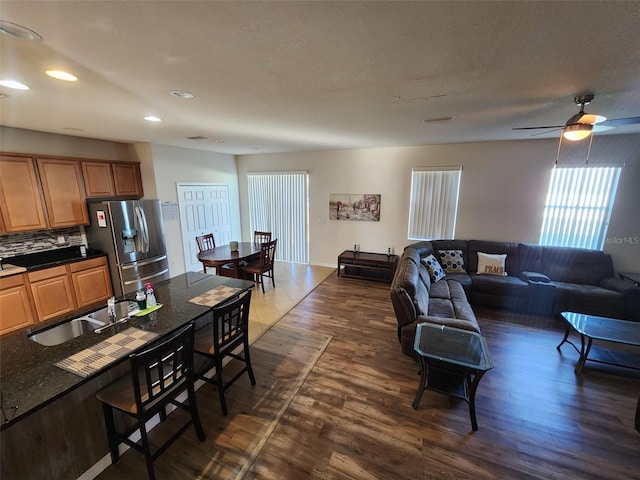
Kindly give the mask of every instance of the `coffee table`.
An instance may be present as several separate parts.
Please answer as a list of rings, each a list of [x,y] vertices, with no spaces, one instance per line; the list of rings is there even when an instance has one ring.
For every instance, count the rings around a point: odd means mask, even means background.
[[[580,355],[578,362],[575,367],[573,372],[580,374],[591,350],[593,339],[598,340],[635,346],[640,346],[640,322],[635,322],[571,312],[562,312],[561,315],[567,323],[563,341],[555,348],[559,349],[565,343],[572,345]],[[581,336],[581,347],[579,348],[567,338],[573,328]],[[592,358],[591,361],[637,369],[633,366]]]
[[[414,347],[419,359],[421,376],[420,384],[413,403],[413,408],[417,409],[425,389],[431,390],[465,400],[468,404],[472,427],[474,431],[478,430],[475,409],[475,396],[478,385],[485,372],[493,368],[493,363],[484,337],[478,333],[461,329],[428,323],[422,323],[417,326]]]
[[[395,273],[398,260],[398,256],[394,254],[386,254],[345,250],[338,257],[338,263],[337,276],[391,282]]]

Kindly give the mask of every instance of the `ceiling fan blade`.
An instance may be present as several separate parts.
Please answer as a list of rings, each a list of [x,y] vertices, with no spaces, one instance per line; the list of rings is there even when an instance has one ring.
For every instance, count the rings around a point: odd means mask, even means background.
[[[547,126],[527,127],[515,127],[511,129],[513,130],[523,130],[542,129],[552,129],[563,128],[566,126],[564,125],[558,125],[554,126]]]
[[[551,133],[558,131],[560,131],[564,129],[564,127],[560,127],[553,130],[548,130],[543,132],[539,132],[531,135],[532,137]]]
[[[627,125],[640,124],[640,115],[635,117],[631,117],[614,119],[607,120],[603,122],[599,123],[599,125],[606,126],[620,126]]]

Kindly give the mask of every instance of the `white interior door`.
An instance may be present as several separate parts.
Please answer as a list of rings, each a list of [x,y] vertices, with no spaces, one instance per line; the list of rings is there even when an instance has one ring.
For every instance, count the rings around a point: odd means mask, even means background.
[[[229,186],[218,184],[193,184],[177,183],[178,198],[185,265],[187,271],[202,271],[202,265],[196,258],[198,252],[195,237],[208,233],[214,233],[216,245],[221,245],[229,243],[232,234],[231,229],[229,196]]]

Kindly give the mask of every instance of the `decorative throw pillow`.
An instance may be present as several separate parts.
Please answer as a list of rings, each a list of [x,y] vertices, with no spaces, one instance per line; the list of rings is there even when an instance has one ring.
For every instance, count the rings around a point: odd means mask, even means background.
[[[505,265],[507,254],[489,254],[478,252],[478,274],[489,274],[494,275],[507,276],[507,272],[505,270]]]
[[[421,258],[421,263],[426,267],[428,272],[430,276],[431,282],[435,283],[443,278],[445,274],[440,264],[433,254],[430,255],[422,259]]]
[[[438,252],[440,256],[440,261],[446,273],[465,273],[464,261],[463,256],[462,250],[439,250]]]

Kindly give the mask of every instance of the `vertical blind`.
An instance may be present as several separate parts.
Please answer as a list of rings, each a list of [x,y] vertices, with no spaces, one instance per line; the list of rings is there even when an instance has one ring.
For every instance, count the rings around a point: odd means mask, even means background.
[[[272,232],[272,239],[278,239],[276,253],[276,259],[283,261],[308,264],[308,172],[278,172],[276,173],[248,173],[248,194],[251,231],[267,231]]]
[[[556,168],[552,172],[550,185],[545,205],[542,229],[539,243],[543,245],[564,246],[594,249],[602,249],[613,205],[621,169],[620,167]]]
[[[411,190],[409,215],[408,238],[413,240],[450,239],[454,237],[458,200],[459,188],[462,166],[452,167],[416,168],[412,170]]]

